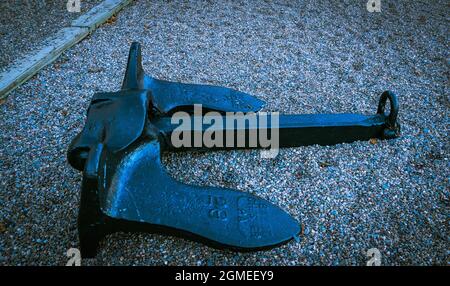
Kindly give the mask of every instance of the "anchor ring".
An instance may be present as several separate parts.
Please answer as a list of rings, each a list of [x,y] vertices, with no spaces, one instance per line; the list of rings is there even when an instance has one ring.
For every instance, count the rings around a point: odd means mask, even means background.
[[[396,126],[397,122],[397,118],[399,107],[398,99],[396,95],[391,91],[387,91],[383,92],[380,98],[377,111],[377,114],[385,114],[385,107],[387,99],[389,99],[390,105],[390,112],[388,116],[387,115],[388,119],[387,124],[389,128],[393,128]]]
[[[382,114],[387,116],[386,124],[387,128],[384,133],[384,138],[394,138],[399,136],[400,130],[400,126],[397,120],[398,113],[399,109],[399,105],[397,95],[391,91],[387,91],[383,92],[380,98],[377,111],[377,114]],[[387,99],[389,99],[390,105],[390,111],[389,115],[385,115],[385,108]]]

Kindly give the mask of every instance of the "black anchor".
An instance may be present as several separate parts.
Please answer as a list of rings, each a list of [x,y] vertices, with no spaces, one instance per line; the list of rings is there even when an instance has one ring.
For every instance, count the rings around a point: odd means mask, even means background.
[[[194,186],[175,181],[166,172],[161,163],[160,155],[162,151],[252,148],[266,148],[260,141],[250,143],[246,140],[243,145],[236,144],[236,138],[231,145],[224,144],[228,136],[242,134],[248,139],[250,133],[257,134],[262,131],[260,126],[248,123],[240,126],[225,124],[229,112],[240,112],[245,115],[252,114],[258,124],[264,115],[256,112],[263,106],[264,102],[248,94],[227,88],[215,86],[179,83],[160,80],[145,75],[141,63],[141,49],[139,43],[132,43],[126,72],[121,91],[95,94],[88,109],[85,127],[73,140],[68,151],[68,162],[83,173],[78,224],[80,247],[83,257],[94,257],[100,240],[106,235],[118,231],[140,231],[173,235],[201,242],[214,247],[242,251],[260,250],[275,247],[297,237],[301,231],[300,224],[286,212],[269,202],[251,194],[226,188]],[[398,104],[397,97],[389,90],[382,93],[376,115],[337,114],[280,115],[278,125],[273,127],[270,119],[265,130],[272,135],[276,129],[279,137],[279,147],[291,147],[315,144],[328,145],[374,138],[389,139],[399,137],[400,128],[397,122]],[[223,119],[215,130],[227,134],[221,139],[224,143],[213,147],[197,146],[175,146],[171,139],[174,132],[178,132],[180,125],[173,123],[171,119],[178,111],[183,111],[194,122],[197,117],[208,116],[207,112],[215,111],[216,119]],[[191,124],[182,130],[186,134],[204,134],[211,125],[202,124],[200,128]],[[195,114],[193,107],[198,104],[202,104],[202,114]],[[384,112],[387,99],[391,102],[389,115]]]

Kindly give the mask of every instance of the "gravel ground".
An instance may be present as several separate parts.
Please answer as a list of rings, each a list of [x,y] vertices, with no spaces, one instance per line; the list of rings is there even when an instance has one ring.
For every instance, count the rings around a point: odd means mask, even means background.
[[[67,248],[78,246],[76,223],[81,175],[67,164],[65,153],[70,140],[82,128],[89,101],[94,91],[114,91],[119,89],[125,67],[129,44],[136,39],[143,44],[144,67],[147,73],[163,79],[228,86],[254,95],[268,102],[264,110],[286,113],[318,113],[351,112],[374,114],[381,91],[391,89],[399,95],[402,137],[395,140],[344,144],[328,147],[315,146],[283,149],[276,159],[260,159],[258,151],[168,154],[163,157],[168,170],[178,180],[194,184],[231,187],[263,197],[286,210],[305,226],[300,240],[269,251],[242,254],[216,250],[182,239],[146,234],[113,234],[104,240],[96,259],[86,259],[81,263],[90,265],[365,265],[367,249],[379,248],[383,265],[449,265],[449,108],[448,1],[382,1],[382,13],[368,13],[364,1],[269,1],[252,4],[241,2],[195,2],[137,1],[120,12],[115,22],[103,26],[9,96],[8,102],[0,106],[0,172],[1,176],[0,205],[0,263],[8,265],[64,265]]]
[[[71,21],[79,17],[80,13],[69,13],[66,8],[67,0],[0,0],[0,44],[2,56],[0,58],[0,72],[5,70],[11,63],[22,58],[25,54],[41,47],[41,44],[45,38],[50,36],[57,32],[61,28],[69,26]],[[94,6],[102,1],[100,0],[82,0],[80,8],[81,13],[88,11]]]

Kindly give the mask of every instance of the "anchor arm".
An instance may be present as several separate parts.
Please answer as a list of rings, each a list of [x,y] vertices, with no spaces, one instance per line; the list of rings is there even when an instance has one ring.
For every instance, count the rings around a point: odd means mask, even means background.
[[[265,103],[262,100],[243,92],[224,87],[200,84],[191,84],[174,82],[157,79],[146,75],[142,67],[141,45],[135,41],[130,48],[125,75],[122,86],[122,90],[137,89],[149,91],[153,110],[156,116],[160,116],[169,115],[176,111],[182,110],[190,112],[191,108],[194,104],[202,104],[207,111],[231,112],[255,112],[261,109]]]
[[[79,217],[80,249],[84,257],[94,257],[100,240],[109,233],[120,231],[146,231],[174,235],[201,242],[214,247],[245,251],[266,249],[285,243],[300,234],[300,225],[288,214],[280,208],[263,199],[250,194],[226,188],[192,186],[175,181],[165,171],[160,159],[160,145],[158,141],[145,136],[120,151],[112,152],[103,144],[99,144],[91,149],[83,174],[82,202]]]

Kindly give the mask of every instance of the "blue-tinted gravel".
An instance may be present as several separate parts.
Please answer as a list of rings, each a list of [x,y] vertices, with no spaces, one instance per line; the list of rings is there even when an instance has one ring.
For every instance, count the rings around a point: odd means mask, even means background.
[[[96,259],[83,260],[82,264],[133,265],[366,265],[366,250],[378,247],[384,265],[447,265],[449,256],[449,106],[448,1],[382,1],[382,13],[368,13],[364,1],[327,1],[227,2],[137,1],[122,11],[115,22],[103,26],[13,93],[0,108],[0,223],[0,263],[9,265],[26,264],[65,264],[67,249],[78,245],[76,223],[81,176],[67,164],[65,153],[69,142],[82,126],[90,97],[96,91],[114,91],[120,87],[130,42],[138,40],[143,44],[144,67],[147,73],[159,78],[180,81],[223,85],[247,92],[267,101],[265,110],[285,113],[352,112],[370,114],[375,112],[380,93],[387,88],[395,91],[400,97],[400,117],[403,135],[397,140],[344,144],[328,147],[315,146],[284,149],[275,160],[260,159],[258,151],[191,153],[163,156],[167,169],[175,178],[188,183],[219,186],[224,185],[261,196],[280,206],[302,222],[304,230],[299,240],[269,251],[243,254],[216,250],[182,239],[145,234],[113,234],[104,241]]]
[[[23,57],[28,53],[40,48],[44,38],[48,37],[52,35],[62,28],[69,26],[71,21],[79,17],[81,13],[88,11],[102,0],[81,0],[80,13],[71,13],[67,11],[67,0],[0,0],[0,45],[1,49],[0,66],[0,72],[5,70],[15,62]]]

